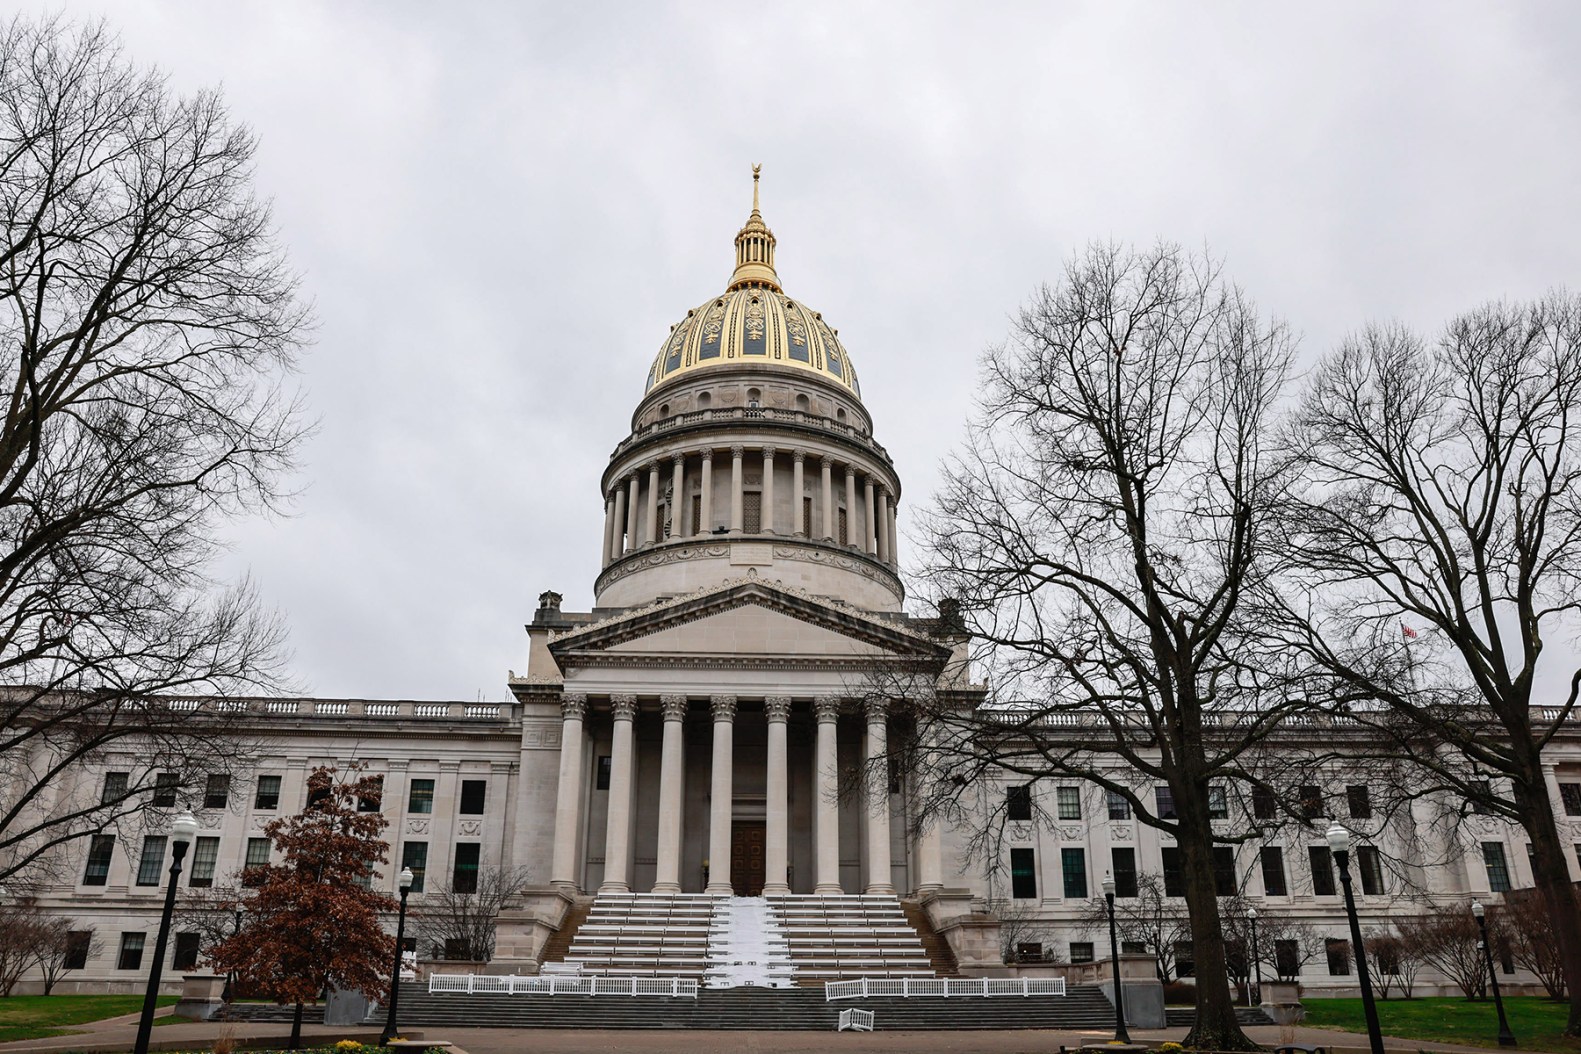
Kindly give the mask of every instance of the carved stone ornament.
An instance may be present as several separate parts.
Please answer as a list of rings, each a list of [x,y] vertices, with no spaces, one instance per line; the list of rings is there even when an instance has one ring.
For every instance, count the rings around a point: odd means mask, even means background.
[[[610,567],[600,578],[601,583],[606,586],[640,570],[672,563],[696,559],[716,559],[728,557],[730,550],[728,545],[712,543],[674,545]]]
[[[739,460],[743,458],[745,453],[745,446],[737,444],[739,445],[734,445],[730,448],[732,457],[735,460]]]
[[[575,720],[580,721],[585,719],[587,708],[587,696],[582,693],[567,693],[562,696],[561,702],[562,716],[564,720]]]
[[[476,836],[480,834],[482,829],[482,822],[477,820],[462,820],[459,825],[460,833],[467,836]]]
[[[792,704],[791,696],[773,696],[765,698],[764,707],[767,721],[771,723],[784,722],[788,719]]]
[[[688,698],[684,695],[666,695],[661,697],[661,707],[663,715],[665,721],[680,721],[685,718],[688,707]]]
[[[730,694],[711,695],[710,702],[713,720],[717,722],[733,722],[737,708],[737,696]]]
[[[630,694],[620,694],[611,697],[611,711],[614,721],[633,721],[637,711],[637,696]]]
[[[274,817],[267,815],[254,815],[251,819],[251,829],[261,831]]]
[[[408,819],[406,826],[407,833],[418,834],[425,834],[429,831],[430,821],[423,819]]]
[[[220,828],[223,819],[223,814],[217,810],[212,811],[206,810],[199,813],[198,818],[201,828],[210,830]]]
[[[826,695],[814,700],[814,712],[819,723],[837,721],[842,708],[842,701],[838,696]]]
[[[1011,825],[1010,829],[1011,839],[1018,841],[1030,841],[1032,838],[1032,825],[1025,823],[1016,823]]]
[[[682,465],[686,457],[685,452],[677,452],[672,455],[672,465]]]
[[[806,450],[798,448],[792,451],[793,462],[799,464],[804,462],[806,457]]]
[[[1078,825],[1066,825],[1059,828],[1059,833],[1062,839],[1066,841],[1077,841],[1082,840],[1084,833],[1083,828]]]
[[[776,448],[771,445],[766,445],[761,448],[762,455],[766,460],[771,461],[773,460],[776,454]]]
[[[1132,837],[1132,830],[1129,824],[1110,824],[1109,830],[1111,838],[1115,840],[1122,840],[1129,841]]]
[[[889,699],[875,698],[870,697],[864,701],[864,707],[868,724],[881,724],[887,721],[889,710]]]

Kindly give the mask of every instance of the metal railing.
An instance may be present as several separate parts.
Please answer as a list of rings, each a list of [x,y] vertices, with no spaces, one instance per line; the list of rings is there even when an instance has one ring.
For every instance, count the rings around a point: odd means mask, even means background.
[[[507,994],[658,996],[696,999],[700,983],[693,979],[643,977],[606,977],[561,975],[533,976],[511,975],[435,974],[429,977],[429,993],[476,994]]]
[[[1067,994],[1064,978],[920,978],[912,979],[863,978],[854,980],[824,982],[826,1001],[873,997],[944,997],[1063,996]]]

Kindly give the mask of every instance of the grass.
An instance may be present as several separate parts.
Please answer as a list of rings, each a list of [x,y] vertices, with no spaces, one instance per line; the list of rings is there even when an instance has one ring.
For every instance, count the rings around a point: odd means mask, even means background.
[[[139,994],[116,995],[81,995],[13,996],[0,998],[0,1043],[70,1034],[81,1031],[68,1027],[141,1011],[143,996]],[[158,1001],[160,1006],[168,1006],[176,1002],[176,996],[161,996]]]
[[[1496,1047],[1498,1024],[1493,1001],[1472,1002],[1458,997],[1436,998],[1392,999],[1376,1002],[1383,1035],[1467,1045]],[[1561,1036],[1568,1016],[1568,1005],[1536,997],[1512,997],[1504,1000],[1507,1019],[1521,1049],[1581,1053],[1581,1041]],[[1360,998],[1315,998],[1304,1001],[1307,1026],[1365,1033],[1365,1020]]]

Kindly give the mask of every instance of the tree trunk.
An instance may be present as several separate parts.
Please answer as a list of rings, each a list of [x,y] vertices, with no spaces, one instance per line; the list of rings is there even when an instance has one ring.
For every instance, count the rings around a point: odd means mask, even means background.
[[[1200,787],[1181,787],[1175,794],[1179,827],[1177,835],[1192,935],[1192,949],[1195,968],[1195,1022],[1183,1042],[1186,1047],[1220,1051],[1256,1051],[1262,1049],[1245,1035],[1237,1019],[1235,1004],[1229,985],[1224,939],[1218,911],[1216,884],[1212,861],[1212,828],[1207,816],[1207,793],[1205,784]]]
[[[1542,770],[1540,754],[1534,750],[1520,759],[1527,778],[1512,781],[1523,827],[1531,840],[1534,881],[1542,895],[1563,969],[1569,1006],[1565,1035],[1581,1037],[1581,901],[1571,880],[1564,846],[1559,840],[1549,789]]]
[[[295,1005],[291,1033],[288,1045],[289,1050],[301,1050],[301,1032],[303,1013],[303,1003],[299,1000]]]

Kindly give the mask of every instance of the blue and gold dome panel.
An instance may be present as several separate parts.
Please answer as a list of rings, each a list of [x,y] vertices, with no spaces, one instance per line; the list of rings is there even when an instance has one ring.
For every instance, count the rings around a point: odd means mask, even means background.
[[[767,285],[751,285],[733,289],[691,311],[671,331],[649,371],[646,391],[712,366],[763,363],[806,370],[842,386],[860,398],[860,390],[855,372],[833,329],[815,312]]]

